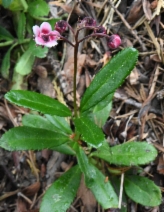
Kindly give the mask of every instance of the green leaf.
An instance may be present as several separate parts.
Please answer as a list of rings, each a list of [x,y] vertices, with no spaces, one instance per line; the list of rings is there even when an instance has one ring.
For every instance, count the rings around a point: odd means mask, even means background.
[[[22,75],[18,73],[14,70],[12,81],[11,91],[12,90],[23,90],[21,89],[26,90],[27,88],[27,83],[24,79],[24,75],[23,77]]]
[[[161,204],[161,192],[159,188],[152,181],[145,177],[138,176],[134,176],[134,175],[132,176],[126,176],[124,182],[125,191],[128,196],[134,201],[142,205],[154,207],[155,206],[157,206]]]
[[[7,41],[15,39],[14,38],[10,33],[10,32],[1,26],[0,27],[0,40],[6,40]]]
[[[99,107],[98,105],[96,106],[95,107],[92,114],[93,114],[93,117],[94,121],[96,124],[97,125],[100,127],[103,127],[105,123],[109,116],[109,114],[112,108],[112,102],[110,102],[107,106],[100,110],[99,111]]]
[[[110,179],[115,190],[118,196],[119,196],[120,191],[121,181],[120,176],[111,176],[110,174]],[[127,212],[128,210],[127,208],[128,204],[127,197],[123,189],[122,195],[121,208],[119,212]]]
[[[100,102],[94,107],[93,111],[98,111],[102,110],[111,103],[114,95],[114,93],[109,94],[105,99],[104,99]]]
[[[6,53],[2,61],[1,70],[1,74],[5,79],[9,79],[9,75],[10,61],[10,57],[11,51],[15,46],[17,44],[13,44],[15,45],[12,45]]]
[[[69,137],[61,133],[57,133],[49,130],[22,126],[24,127],[16,127],[11,129],[2,136],[0,140],[0,146],[4,148],[5,149],[12,151],[19,150],[34,150],[51,149],[69,141]]]
[[[35,92],[19,90],[12,90],[5,95],[5,98],[9,101],[16,104],[17,105],[22,106],[26,108],[29,108],[33,110],[40,111],[41,113],[55,115],[63,117],[71,116],[71,111],[64,105],[58,101],[49,97]]]
[[[64,117],[54,116],[52,116],[47,114],[45,115],[48,120],[52,123],[55,129],[59,131],[63,131],[63,133],[70,134],[72,134],[72,131],[68,123],[65,119]]]
[[[58,132],[64,134],[63,130],[58,128],[55,126],[47,119],[46,118],[39,115],[35,115],[27,114],[29,115],[24,115],[22,121],[23,125],[25,126],[44,129],[50,130],[51,128],[51,131]],[[67,154],[74,155],[75,153],[71,147],[67,144],[63,144],[59,146],[53,148],[53,150],[55,150],[62,153]],[[56,116],[58,117],[56,118],[62,118],[60,117]]]
[[[77,130],[82,136],[82,138],[85,142],[94,147],[97,148],[101,145],[104,140],[104,135],[101,129],[93,122],[89,119],[90,118],[85,117],[74,118],[74,123]]]
[[[152,161],[156,158],[157,154],[157,150],[155,149],[153,145],[151,145],[146,142],[126,142],[126,143],[109,148],[110,147],[104,146],[100,147],[98,150],[92,153],[92,156],[95,156],[100,158],[112,164],[123,165],[125,166],[140,165],[146,164]]]
[[[113,208],[117,208],[118,206],[118,199],[116,194],[110,182],[110,181],[105,182],[105,176],[95,167],[90,163],[89,162],[87,157],[81,147],[77,147],[77,153],[78,163],[81,169],[81,170],[84,174],[86,186],[91,190],[97,200],[104,209]]]
[[[32,68],[35,58],[32,53],[30,49],[27,49],[24,53],[19,59],[15,67],[15,71],[20,74],[24,76],[25,75],[29,74],[32,70]]]
[[[114,92],[123,82],[128,75],[129,75],[131,71],[134,67],[137,60],[138,55],[138,51],[136,49],[132,48],[126,48],[117,54],[110,62],[105,65],[95,77],[88,88],[87,89],[82,99],[80,107],[80,111],[83,112],[88,110],[102,101],[110,94]]]
[[[24,12],[18,11],[14,13],[14,23],[16,31],[16,32],[19,42],[22,42],[24,39],[25,34],[26,30],[26,17]]]
[[[2,0],[2,4],[4,8],[8,8],[13,1],[14,0]]]
[[[32,55],[37,57],[40,58],[45,58],[48,52],[48,47],[41,48],[43,47],[39,46],[36,46],[36,43],[33,41],[30,42],[29,50],[31,51]]]
[[[29,1],[29,6],[28,11],[31,16],[34,17],[47,16],[49,12],[49,7],[47,3],[43,0],[35,0],[30,2]]]
[[[81,176],[81,172],[78,166],[75,166],[65,173],[57,180],[56,180],[46,192],[46,193],[43,198],[43,200],[41,204],[40,212],[46,212],[44,211],[51,212],[66,212],[70,205],[73,201],[76,195],[77,190],[80,184]]]

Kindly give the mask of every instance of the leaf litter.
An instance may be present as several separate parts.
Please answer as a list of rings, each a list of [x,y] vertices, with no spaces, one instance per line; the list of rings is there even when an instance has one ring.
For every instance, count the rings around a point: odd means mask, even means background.
[[[164,121],[163,113],[164,104],[163,100],[164,96],[163,86],[164,70],[163,66],[164,60],[164,0],[140,0],[134,1],[130,0],[110,1],[94,0],[86,1],[60,0],[51,2],[51,7],[55,8],[55,17],[59,17],[63,15],[67,16],[72,25],[76,23],[79,17],[89,16],[95,19],[102,25],[108,29],[108,33],[113,34],[118,33],[121,37],[123,42],[121,48],[132,46],[138,49],[139,53],[139,60],[136,67],[132,72],[123,85],[116,91],[113,102],[113,106],[108,119],[103,129],[111,146],[122,143],[126,141],[139,140],[144,140],[154,145],[157,149],[159,153],[157,159],[153,163],[146,166],[141,174],[149,176],[153,176],[152,179],[164,192],[164,183],[163,176],[164,172],[163,143]],[[34,153],[30,151],[24,152],[15,152],[11,153],[1,149],[0,152],[0,168],[1,172],[0,177],[0,211],[4,211],[35,212],[39,211],[40,202],[45,190],[49,187],[51,183],[72,166],[75,158],[62,155],[63,154],[46,150]],[[73,98],[72,94],[73,60],[71,47],[64,44],[62,41],[57,49],[58,58],[51,49],[45,59],[36,59],[33,71],[25,80],[28,84],[28,89],[32,91],[38,91],[49,96],[65,101],[71,106]],[[89,39],[83,42],[79,49],[77,90],[78,96],[78,105],[82,95],[100,68],[117,53],[117,49],[109,53],[104,38],[99,40],[93,39]],[[1,134],[15,125],[19,127],[23,115],[28,114],[29,110],[19,107],[10,105],[1,99],[0,114],[0,124]],[[68,211],[70,212],[79,211],[104,211],[98,204],[84,185],[82,181],[76,198]],[[10,88],[7,80],[1,78],[0,82],[1,96],[3,96]],[[128,207],[132,211],[148,211],[146,207],[139,205],[137,208],[134,202],[128,202]],[[149,208],[149,211],[161,211],[164,206],[162,202],[159,207]],[[10,21],[11,16],[1,13],[0,17]],[[6,49],[2,49],[1,55],[2,59]],[[116,212],[116,209],[109,209],[108,212]],[[67,36],[72,39],[70,32],[67,32]],[[3,24],[7,27],[8,21]],[[22,78],[19,85],[21,88]]]

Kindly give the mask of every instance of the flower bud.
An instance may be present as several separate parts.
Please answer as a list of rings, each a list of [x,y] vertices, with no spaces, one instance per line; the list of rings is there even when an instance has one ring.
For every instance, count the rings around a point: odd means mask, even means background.
[[[67,26],[68,26],[67,22],[63,20],[62,20],[58,22],[57,22],[55,26],[55,29],[60,33],[62,33],[66,31],[67,30]]]
[[[100,27],[95,28],[94,32],[97,33],[107,34],[106,33],[106,29],[102,26],[98,26]]]
[[[112,49],[114,49],[118,48],[121,44],[121,39],[119,35],[114,34],[111,36],[110,37],[107,42],[108,47]]]
[[[85,24],[84,25],[84,26],[95,27],[96,26],[96,22],[93,18],[87,17],[85,17],[82,21],[81,23]]]

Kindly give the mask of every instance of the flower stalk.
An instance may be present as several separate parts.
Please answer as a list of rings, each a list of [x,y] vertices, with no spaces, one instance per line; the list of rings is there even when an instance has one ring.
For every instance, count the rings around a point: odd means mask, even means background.
[[[106,29],[102,26],[97,26],[96,21],[89,17],[85,17],[78,25],[76,31],[73,30],[73,29],[66,21],[62,20],[56,23],[55,28],[53,31],[49,23],[45,22],[42,23],[40,27],[38,26],[34,26],[33,29],[36,44],[39,45],[50,47],[56,46],[58,40],[63,40],[70,44],[74,49],[74,69],[73,90],[73,94],[74,98],[73,102],[74,108],[74,117],[77,117],[78,115],[77,97],[76,94],[76,87],[77,81],[76,83],[77,76],[78,56],[78,48],[80,43],[86,39],[90,38],[91,37],[98,37],[96,38],[106,37],[107,39],[107,46],[111,49],[115,49],[119,47],[121,43],[121,39],[120,39],[119,35],[114,35],[110,36],[106,34]],[[69,28],[73,34],[75,39],[75,43],[73,43],[66,38],[62,34]],[[78,39],[79,32],[84,29],[88,29],[93,31],[93,33],[79,40]]]

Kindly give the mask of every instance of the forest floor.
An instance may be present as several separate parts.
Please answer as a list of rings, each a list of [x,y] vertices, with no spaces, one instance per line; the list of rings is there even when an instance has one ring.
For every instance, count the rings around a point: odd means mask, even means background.
[[[79,48],[78,75],[78,80],[77,91],[80,99],[93,77],[107,61],[108,61],[120,50],[127,47],[135,47],[139,52],[139,58],[136,66],[124,83],[115,93],[113,101],[113,105],[108,120],[103,128],[105,134],[113,143],[113,144],[131,140],[145,141],[154,145],[158,151],[158,156],[155,161],[143,167],[154,182],[164,191],[164,160],[163,156],[164,148],[164,106],[163,102],[164,94],[163,84],[164,74],[164,4],[163,0],[139,0],[135,1],[131,0],[113,1],[114,8],[108,1],[94,0],[84,1],[55,1],[53,7],[57,9],[50,13],[51,17],[56,10],[55,16],[64,17],[69,21],[70,25],[75,26],[79,18],[88,16],[93,18],[101,25],[106,26],[108,34],[119,34],[122,40],[121,46],[116,50],[110,51],[106,44],[106,40],[102,38],[98,39],[94,38],[86,40]],[[72,166],[74,162],[73,157],[64,155],[55,151],[45,150],[36,152],[30,151],[14,152],[10,152],[0,149],[0,212],[38,212],[45,189],[56,179]],[[72,101],[73,55],[72,49],[61,40],[58,46],[49,50],[46,58],[42,59],[36,59],[31,73],[24,77],[28,90],[36,91],[54,98],[60,98],[67,102],[71,105]],[[6,131],[14,126],[21,125],[22,116],[30,111],[7,103],[3,98],[6,92],[10,90],[11,84],[1,76],[0,81],[1,96],[0,115],[0,123],[1,135]],[[99,205],[82,182],[75,200],[68,211],[73,212],[77,211],[84,212],[101,212],[105,211]],[[128,212],[151,212],[164,211],[164,204],[154,208],[141,206],[129,200],[127,208]],[[10,15],[5,9],[1,7],[1,18],[7,20],[11,19]],[[1,47],[0,62],[1,63],[7,47]],[[109,209],[108,212],[114,212],[119,211],[118,209]],[[67,32],[69,38],[72,39],[71,34]],[[53,51],[58,55],[55,59]]]

